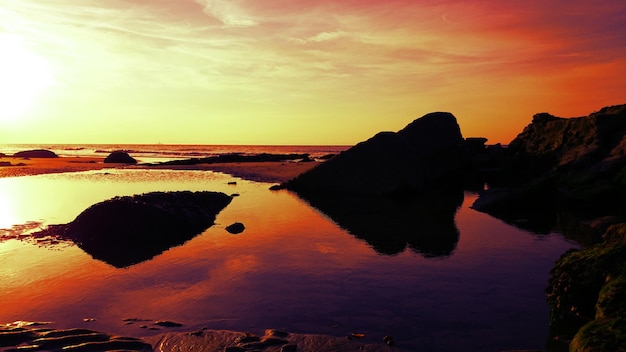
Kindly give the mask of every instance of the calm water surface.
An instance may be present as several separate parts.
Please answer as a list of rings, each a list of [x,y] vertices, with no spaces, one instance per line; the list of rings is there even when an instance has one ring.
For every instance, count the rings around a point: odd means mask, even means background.
[[[23,230],[19,225],[39,226],[69,222],[90,205],[115,196],[167,190],[209,190],[241,194],[218,215],[215,225],[183,245],[169,249],[151,260],[122,269],[94,259],[73,244],[39,245],[34,241],[10,239],[0,240],[0,323],[18,320],[52,321],[59,327],[87,327],[122,334],[141,336],[164,332],[139,328],[142,323],[124,325],[124,318],[165,319],[183,323],[186,330],[202,327],[260,332],[266,328],[281,328],[294,332],[342,335],[365,332],[367,341],[381,341],[384,335],[392,335],[399,346],[412,350],[445,351],[494,351],[508,349],[540,349],[545,347],[548,327],[548,310],[544,292],[550,267],[565,250],[578,246],[558,234],[536,235],[517,229],[469,208],[476,196],[467,193],[454,218],[458,235],[451,245],[451,254],[439,256],[427,255],[409,248],[391,255],[383,253],[335,223],[326,215],[287,191],[271,192],[268,184],[237,180],[237,185],[228,185],[232,177],[212,172],[133,170],[103,171],[0,179],[0,230],[6,236]],[[224,227],[236,221],[244,222],[246,230],[240,235],[230,235]],[[83,318],[95,318],[94,322],[83,322]]]

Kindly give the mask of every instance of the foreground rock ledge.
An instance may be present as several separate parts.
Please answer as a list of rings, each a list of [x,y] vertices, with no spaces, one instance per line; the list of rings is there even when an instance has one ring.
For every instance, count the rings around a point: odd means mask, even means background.
[[[211,352],[261,351],[266,352],[285,352],[289,351],[308,352],[322,352],[326,351],[341,352],[351,352],[355,351],[374,352],[392,351],[407,352],[401,348],[387,346],[382,340],[380,344],[362,343],[357,338],[294,334],[278,330],[268,329],[263,336],[240,332],[204,329],[191,332],[161,334],[140,339],[140,338],[118,336],[87,329],[52,329],[44,323],[17,322],[12,324],[0,325],[0,352],[37,351],[57,352],[66,351],[94,352],[99,351],[171,352],[178,351]],[[385,341],[393,341],[393,337],[385,337]]]
[[[203,352],[243,352],[248,351],[281,352],[295,351],[300,352],[323,352],[327,351],[340,352],[352,352],[356,351],[373,352],[393,351],[402,352],[408,351],[396,346],[392,347],[388,346],[381,340],[381,344],[364,343],[355,338],[319,335],[292,334],[287,332],[269,329],[264,336],[258,336],[248,333],[218,330],[202,330],[186,333],[170,333],[144,338],[154,346],[155,351],[164,352],[186,351]]]

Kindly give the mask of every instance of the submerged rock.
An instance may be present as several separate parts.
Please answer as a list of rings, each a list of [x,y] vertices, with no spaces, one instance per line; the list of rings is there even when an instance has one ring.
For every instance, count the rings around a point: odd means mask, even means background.
[[[105,158],[104,163],[115,163],[132,164],[136,164],[137,160],[130,156],[127,152],[121,151],[115,151],[111,153]]]
[[[64,225],[54,225],[44,231],[48,234],[60,236],[73,241],[81,248],[94,257],[117,267],[125,267],[148,259],[173,246],[181,244],[213,225],[216,215],[233,199],[224,193],[212,192],[184,192],[155,192],[132,196],[118,197],[93,205],[84,211],[73,221]]]
[[[424,188],[446,181],[450,178],[459,178],[459,171],[467,165],[468,159],[464,147],[461,133],[455,117],[451,113],[438,112],[423,116],[396,133],[392,132],[381,132],[366,141],[360,143],[308,171],[285,183],[283,187],[301,193],[317,193],[315,192],[377,195],[389,195],[421,192]]]

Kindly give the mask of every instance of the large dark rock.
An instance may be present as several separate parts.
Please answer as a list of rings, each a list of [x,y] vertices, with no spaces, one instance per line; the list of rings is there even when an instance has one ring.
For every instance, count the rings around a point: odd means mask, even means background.
[[[501,168],[496,179],[488,180],[490,186],[473,205],[474,209],[488,213],[512,223],[525,219],[527,215],[533,213],[542,217],[550,216],[555,217],[557,212],[564,212],[582,217],[593,218],[608,215],[626,215],[626,203],[622,201],[626,195],[626,104],[602,109],[585,117],[571,118],[560,118],[544,113],[535,115],[531,124],[510,143],[505,155],[501,160]]]
[[[185,242],[212,225],[216,216],[233,199],[224,193],[210,192],[186,192],[155,192],[132,196],[118,197],[93,205],[84,211],[68,224],[52,226],[45,231],[52,235],[56,235],[71,240],[96,259],[100,259],[116,267],[125,267],[149,259],[167,249]]]
[[[606,107],[585,117],[571,118],[561,118],[545,113],[535,115],[531,124],[526,127],[509,145],[509,150],[513,156],[512,161],[513,171],[524,177],[533,177],[549,172],[574,172],[591,169],[600,172],[610,169],[620,169],[626,165],[626,104],[617,106]]]
[[[459,175],[459,171],[467,164],[468,160],[463,144],[463,139],[455,117],[449,113],[439,112],[426,115],[416,120],[397,133],[389,132],[381,132],[366,141],[360,143],[284,184],[285,188],[305,193],[316,192],[379,195],[389,195],[421,192],[426,187]]]
[[[34,150],[30,150],[22,151],[14,153],[13,157],[30,158],[58,158],[58,155],[52,151],[41,149],[38,149]]]
[[[111,153],[105,158],[104,163],[116,163],[131,164],[135,164],[138,162],[126,152],[122,151],[115,151]]]

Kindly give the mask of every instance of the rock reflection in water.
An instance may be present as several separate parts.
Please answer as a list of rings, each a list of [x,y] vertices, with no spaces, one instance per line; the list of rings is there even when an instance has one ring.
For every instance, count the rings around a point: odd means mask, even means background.
[[[459,189],[454,191],[434,192],[414,197],[390,197],[359,195],[298,193],[300,197],[333,220],[341,227],[353,235],[367,242],[379,253],[387,255],[394,255],[403,252],[407,247],[425,257],[441,257],[451,255],[455,249],[459,238],[459,231],[454,221],[455,214],[463,200],[463,191]]]

